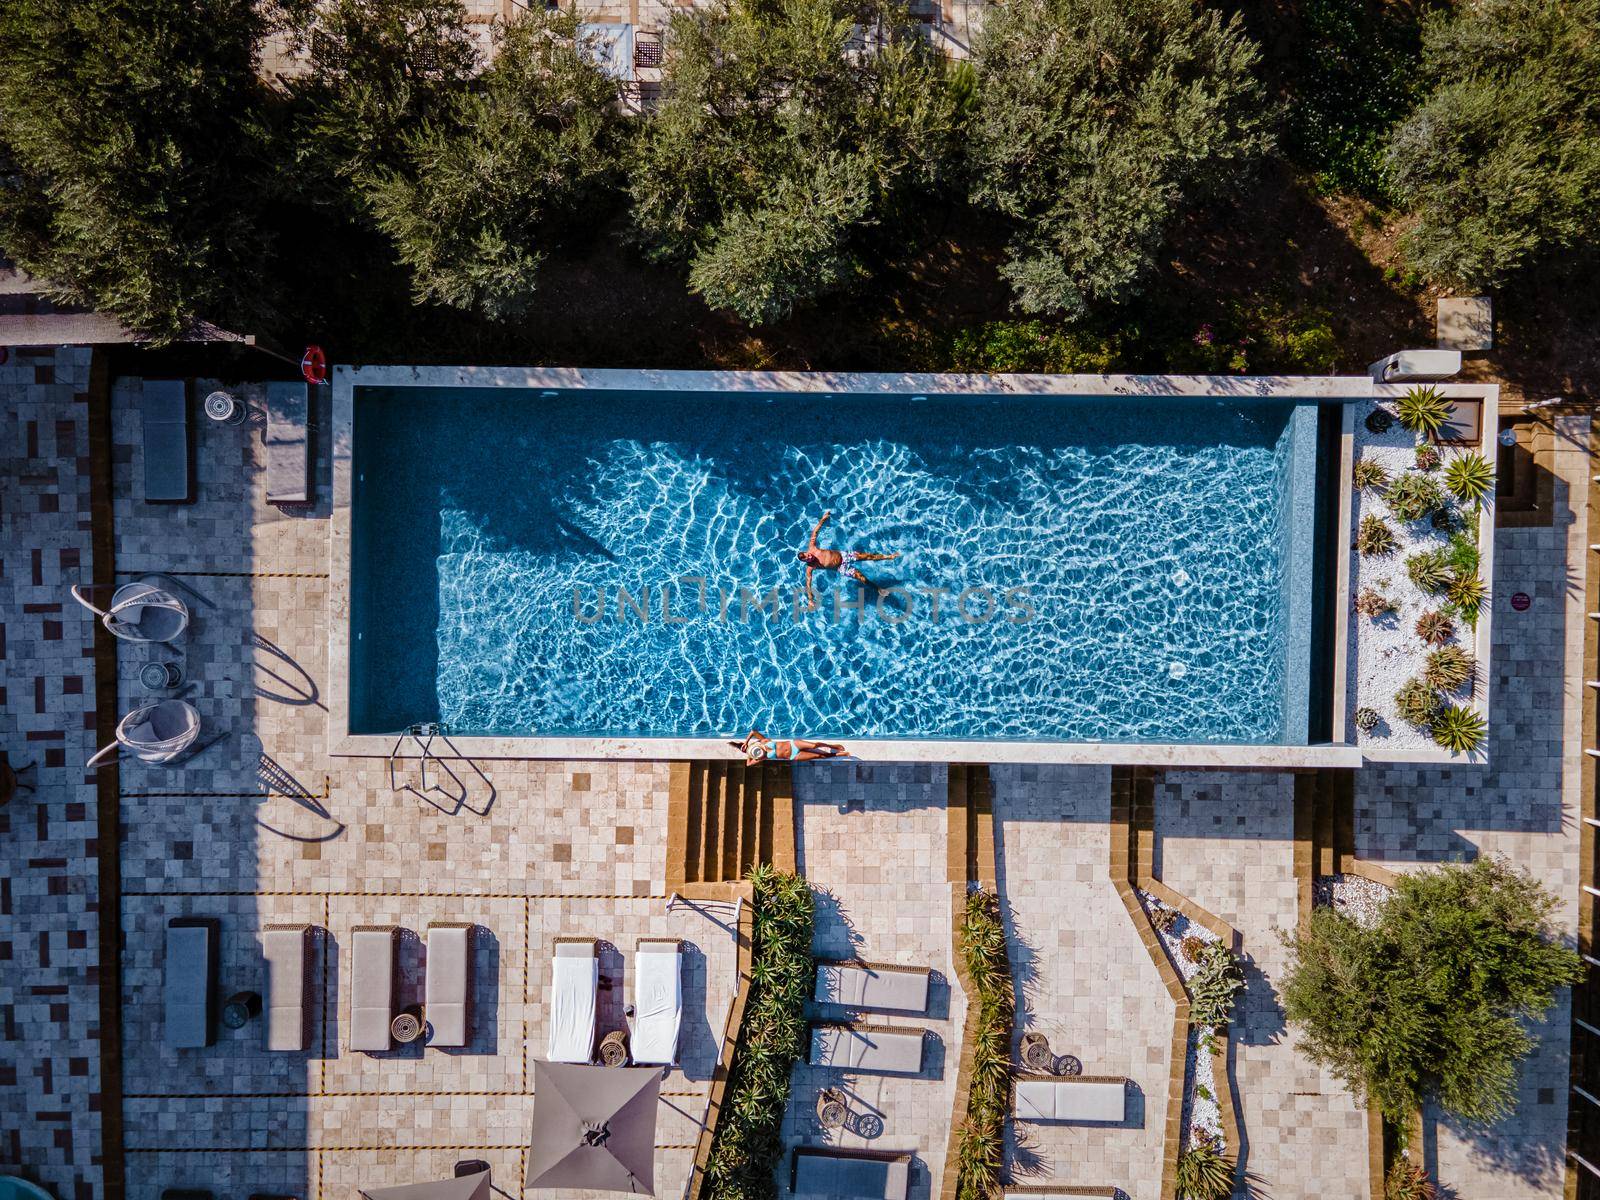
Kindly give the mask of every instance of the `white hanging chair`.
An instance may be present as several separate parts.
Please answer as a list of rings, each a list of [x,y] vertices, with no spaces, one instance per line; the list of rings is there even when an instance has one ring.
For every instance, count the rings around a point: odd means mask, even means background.
[[[100,617],[106,628],[118,638],[135,642],[171,642],[187,628],[190,613],[183,601],[171,592],[151,583],[142,581],[124,585],[116,590],[108,608],[103,610],[94,605],[85,593],[89,590],[73,584],[70,592],[78,602]]]
[[[115,741],[97,752],[86,764],[92,767],[125,748],[143,762],[158,765],[171,762],[189,748],[197,739],[201,730],[201,719],[197,710],[186,701],[169,698],[135,708],[125,715],[118,724]]]

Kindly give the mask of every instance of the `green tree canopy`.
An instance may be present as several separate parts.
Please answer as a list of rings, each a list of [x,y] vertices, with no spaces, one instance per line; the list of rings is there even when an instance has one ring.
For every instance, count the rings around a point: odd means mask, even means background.
[[[1294,958],[1281,991],[1286,1014],[1304,1032],[1303,1050],[1343,1079],[1355,1093],[1377,1103],[1390,1121],[1403,1122],[1429,1098],[1458,1119],[1489,1122],[1512,1110],[1517,1064],[1534,1046],[1524,1021],[1545,1012],[1556,988],[1579,981],[1583,971],[1578,954],[1555,943],[1549,921],[1556,902],[1528,876],[1493,859],[1405,875],[1374,928],[1365,929],[1332,908],[1317,908],[1308,932],[1288,940]]]
[[[250,0],[74,0],[6,0],[0,7],[0,225],[0,251],[52,285],[56,299],[93,306],[158,340],[179,335],[200,315],[219,321],[255,321],[271,306],[257,270],[266,245],[255,218],[262,179],[262,92],[255,75],[262,24]]]
[[[724,0],[712,8],[674,14],[668,41],[663,101],[639,140],[631,181],[634,224],[650,258],[688,265],[691,287],[710,304],[755,325],[775,321],[821,296],[846,289],[869,276],[873,259],[902,247],[910,224],[906,206],[937,188],[948,166],[957,105],[941,59],[928,49],[899,7],[875,0],[864,7],[853,0]],[[875,49],[853,46],[864,28],[870,30]]]
[[[975,48],[979,85],[970,150],[974,201],[1012,219],[1014,230],[1004,271],[1023,311],[1081,317],[1092,307],[1126,299],[1148,273],[1176,217],[1193,201],[1237,181],[1270,146],[1271,109],[1255,74],[1260,52],[1236,20],[1189,0],[1010,0],[990,8]]]
[[[399,168],[405,160],[404,135],[423,123],[445,119],[451,103],[477,72],[477,57],[461,0],[327,0],[311,6],[293,29],[293,42],[303,49],[308,69],[290,83],[298,114],[295,124],[296,155],[306,184],[322,180],[329,185],[324,199],[351,200],[359,195],[350,182],[367,178],[374,170]]]
[[[530,12],[497,29],[497,52],[473,88],[455,96],[446,115],[405,137],[405,165],[378,177],[368,191],[378,224],[393,240],[399,257],[411,270],[415,297],[502,319],[526,310],[547,248],[592,209],[612,182],[622,132],[614,82],[597,68],[577,41],[577,20],[569,14]]]
[[[1405,251],[1418,268],[1435,278],[1472,287],[1499,285],[1523,268],[1557,254],[1600,247],[1600,76],[1600,0],[1474,0],[1429,18],[1424,37],[1424,65],[1438,84],[1428,99],[1395,130],[1388,156],[1397,193],[1416,213],[1417,223],[1406,239]]]

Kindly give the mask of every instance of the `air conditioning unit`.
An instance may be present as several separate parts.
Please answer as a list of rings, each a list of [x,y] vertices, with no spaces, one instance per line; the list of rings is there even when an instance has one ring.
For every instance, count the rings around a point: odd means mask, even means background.
[[[1401,350],[1371,365],[1368,372],[1375,381],[1386,383],[1444,380],[1458,374],[1461,368],[1462,356],[1460,351],[1435,349]]]

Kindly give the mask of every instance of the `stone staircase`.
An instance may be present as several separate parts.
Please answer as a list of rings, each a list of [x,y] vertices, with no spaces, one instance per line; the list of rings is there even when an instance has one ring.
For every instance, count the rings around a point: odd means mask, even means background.
[[[771,762],[749,767],[738,761],[674,761],[670,768],[666,878],[667,891],[691,898],[721,898],[759,862],[787,871],[796,870],[794,805],[791,766]]]

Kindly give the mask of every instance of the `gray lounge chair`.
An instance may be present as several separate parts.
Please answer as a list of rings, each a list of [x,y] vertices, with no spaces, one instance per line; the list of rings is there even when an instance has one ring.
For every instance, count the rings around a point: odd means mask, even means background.
[[[192,499],[187,384],[181,380],[145,380],[140,400],[144,462],[144,500],[152,502],[183,503]]]
[[[166,1045],[180,1049],[204,1048],[213,1042],[216,1019],[216,983],[220,950],[220,923],[215,917],[191,917],[170,918],[166,928],[164,962],[164,1020]]]
[[[472,963],[473,926],[469,923],[437,923],[428,925],[425,994],[425,1016],[432,1030],[429,1044],[438,1047],[463,1047],[469,1042]]]
[[[1015,1078],[1013,1088],[1013,1112],[1016,1120],[1034,1123],[1084,1122],[1089,1123],[1122,1123],[1126,1118],[1127,1079],[1120,1077],[1102,1077],[1082,1076],[1068,1077],[1019,1075]]]
[[[355,1051],[379,1052],[388,1050],[391,1045],[390,1023],[393,1017],[394,983],[398,929],[393,926],[365,926],[352,929],[350,959],[350,1048]]]
[[[795,1196],[849,1197],[861,1200],[905,1200],[909,1186],[911,1155],[801,1147],[794,1151],[790,1188]]]
[[[307,1043],[307,1010],[306,1003],[307,963],[310,941],[310,925],[269,925],[261,931],[265,966],[266,1048],[270,1051],[297,1052],[305,1050]]]
[[[273,504],[301,505],[310,502],[310,444],[308,422],[310,385],[303,381],[274,381],[266,384],[266,499]]]
[[[927,1010],[931,974],[927,968],[849,961],[845,962],[819,962],[814,993],[815,1001],[850,1007],[921,1013]]]
[[[922,1071],[925,1031],[919,1028],[901,1028],[863,1024],[818,1023],[812,1026],[809,1065],[867,1072],[914,1075]]]

